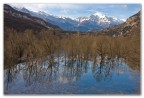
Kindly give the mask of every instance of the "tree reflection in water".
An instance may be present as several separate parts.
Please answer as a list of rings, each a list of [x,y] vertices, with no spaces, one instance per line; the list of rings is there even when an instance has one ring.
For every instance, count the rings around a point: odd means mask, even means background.
[[[52,84],[61,84],[74,83],[81,80],[82,77],[84,77],[84,74],[90,73],[96,81],[95,83],[103,81],[111,80],[113,75],[113,74],[117,74],[122,73],[125,69],[125,71],[130,70],[128,66],[125,63],[123,58],[119,58],[115,57],[114,59],[104,58],[102,58],[99,56],[95,58],[97,59],[92,60],[92,59],[87,60],[83,59],[70,59],[61,57],[57,58],[53,58],[53,62],[50,61],[49,58],[45,60],[39,60],[31,62],[27,62],[16,65],[13,67],[5,70],[4,73],[4,92],[7,93],[8,93],[15,88],[19,89],[29,87],[32,85],[39,84],[44,85],[47,87]],[[32,86],[31,89],[33,89]]]

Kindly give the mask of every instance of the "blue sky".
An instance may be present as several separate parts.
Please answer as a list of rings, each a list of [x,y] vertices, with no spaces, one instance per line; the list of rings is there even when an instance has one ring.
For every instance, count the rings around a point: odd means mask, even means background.
[[[49,14],[51,14],[57,16],[61,16],[66,17],[75,18],[83,16],[90,16],[90,15],[95,13],[98,12],[106,15],[111,17],[115,17],[121,19],[126,19],[136,13],[141,10],[141,5],[139,4],[9,4],[16,7],[24,7],[32,11],[38,12],[39,11],[43,11]]]

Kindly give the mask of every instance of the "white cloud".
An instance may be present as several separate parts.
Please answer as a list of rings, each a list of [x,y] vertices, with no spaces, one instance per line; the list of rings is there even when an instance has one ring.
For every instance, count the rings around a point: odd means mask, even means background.
[[[98,11],[103,13],[107,16],[114,16],[119,18],[123,18],[125,19],[132,15],[135,12],[139,10],[139,7],[134,6],[136,5],[130,6],[128,5],[130,4],[77,4],[57,3],[58,4],[54,3],[50,3],[46,4],[46,3],[41,4],[35,3],[36,4],[30,3],[20,3],[14,4],[15,3],[11,4],[10,5],[20,8],[24,7],[28,9],[29,10],[36,12],[41,11],[43,11],[49,14],[57,16],[61,16],[74,18],[84,16],[88,16],[97,12]],[[119,16],[121,15],[125,15],[123,17]]]
[[[18,4],[10,4],[10,5],[20,8],[24,7],[32,11],[38,12],[36,11],[44,11],[50,9],[57,9],[55,8],[60,9],[65,9],[74,8],[75,9],[79,7],[77,6],[76,6],[73,4],[49,4],[51,3],[47,4],[29,4],[31,3],[27,4],[20,4],[16,3]]]
[[[20,8],[24,7],[32,11],[38,12],[36,11],[45,10],[43,9],[47,8],[47,4],[20,4],[16,3],[18,4],[10,4],[10,5]]]
[[[92,13],[96,11],[93,9],[88,9],[90,10],[85,10],[91,12],[92,12]]]
[[[123,5],[120,7],[124,8],[128,8],[128,6],[127,5]]]
[[[128,6],[124,4],[125,5],[119,5],[115,4],[117,5],[111,5],[108,7],[115,8],[123,8],[124,9],[128,8]]]

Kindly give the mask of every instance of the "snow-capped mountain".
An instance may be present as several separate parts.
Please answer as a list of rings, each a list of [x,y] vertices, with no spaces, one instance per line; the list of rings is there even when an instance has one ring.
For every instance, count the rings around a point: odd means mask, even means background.
[[[116,25],[120,24],[124,22],[122,19],[112,18],[114,17],[109,17],[99,12],[97,12],[87,17],[79,17],[75,19],[72,19],[68,17],[60,17],[51,15],[45,12],[40,11],[38,12],[29,11],[28,9],[24,8],[19,8],[21,9],[16,9],[22,12],[30,14],[32,16],[34,16],[42,19],[46,21],[58,26],[64,30],[75,31],[83,31],[98,30],[102,29]]]
[[[88,26],[90,30],[97,30],[105,28],[116,25],[123,23],[125,21],[116,18],[108,17],[102,14],[97,12],[98,13],[93,14],[88,17],[80,17],[75,20],[79,22],[78,25],[79,27],[83,27],[87,25]]]
[[[56,25],[54,25],[49,22],[43,20],[43,19],[36,17],[33,16],[29,14],[30,11],[26,9],[22,8],[21,10],[26,12],[24,13],[19,11],[6,4],[4,4],[4,27],[12,28],[19,31],[23,31],[27,29],[31,29],[35,31],[37,31],[49,29],[54,30],[61,30],[61,28],[60,28]]]

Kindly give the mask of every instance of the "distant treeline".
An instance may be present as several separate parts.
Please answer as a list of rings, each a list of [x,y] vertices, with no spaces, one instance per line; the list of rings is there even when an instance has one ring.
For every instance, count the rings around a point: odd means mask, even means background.
[[[25,61],[25,62],[40,58],[44,58],[48,56],[49,56],[51,65],[54,64],[54,56],[58,57],[63,56],[65,59],[68,58],[72,60],[74,59],[83,60],[87,60],[92,59],[94,60],[99,54],[102,58],[106,55],[108,55],[110,59],[116,56],[121,57],[126,59],[128,64],[133,68],[135,68],[139,69],[140,65],[140,30],[136,30],[132,31],[134,32],[132,36],[124,37],[122,36],[118,37],[114,37],[103,35],[96,36],[88,34],[82,34],[82,35],[78,32],[74,34],[65,34],[61,36],[51,30],[47,30],[41,31],[36,33],[31,30],[26,30],[23,32],[18,32],[12,29],[6,28],[4,32],[4,68],[8,68],[23,61]]]

